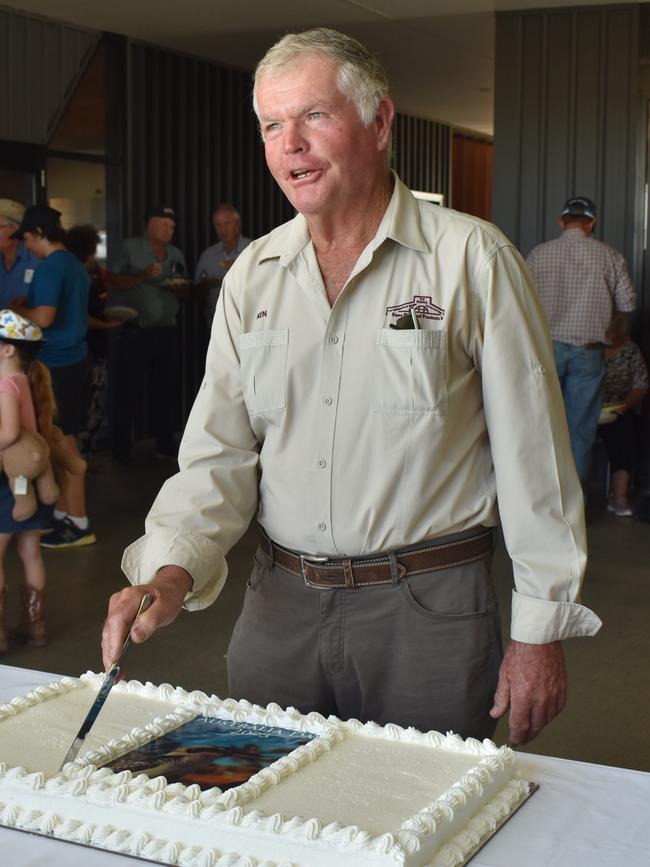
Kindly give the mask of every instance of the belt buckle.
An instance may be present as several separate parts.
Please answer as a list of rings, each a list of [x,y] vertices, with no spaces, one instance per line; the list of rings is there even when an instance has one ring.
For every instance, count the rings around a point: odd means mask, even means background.
[[[318,586],[310,583],[305,572],[305,563],[326,563],[330,558],[326,556],[309,555],[299,554],[301,570],[304,583],[307,587],[318,589]]]

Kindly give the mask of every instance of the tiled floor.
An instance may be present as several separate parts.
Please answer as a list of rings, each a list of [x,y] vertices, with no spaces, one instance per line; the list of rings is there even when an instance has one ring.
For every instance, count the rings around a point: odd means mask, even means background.
[[[596,638],[565,642],[570,678],[569,702],[565,712],[528,748],[533,752],[592,762],[650,770],[650,525],[631,519],[618,519],[604,512],[604,504],[592,508],[589,527],[590,563],[582,600],[600,615],[605,625]],[[91,516],[99,541],[95,546],[73,550],[45,552],[48,581],[47,609],[50,644],[44,649],[14,648],[0,657],[1,663],[73,675],[101,668],[99,638],[108,597],[125,583],[120,568],[121,550],[142,532],[145,513],[162,482],[175,469],[173,463],[156,460],[146,442],[140,446],[139,458],[128,471],[103,458],[89,477]],[[176,622],[129,652],[127,677],[159,683],[166,682],[221,695],[227,695],[224,656],[231,631],[239,609],[255,543],[255,531],[249,531],[229,556],[230,578],[223,593],[210,609],[190,614],[183,612]],[[496,555],[494,572],[505,621],[508,617],[511,571],[502,544]],[[7,561],[10,621],[18,618],[18,564],[12,551]],[[501,743],[507,734],[501,723],[496,738]]]

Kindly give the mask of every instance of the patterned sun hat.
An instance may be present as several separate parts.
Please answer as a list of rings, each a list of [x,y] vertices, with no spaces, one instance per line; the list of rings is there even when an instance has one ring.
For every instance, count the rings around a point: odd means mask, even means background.
[[[39,326],[9,309],[4,309],[0,311],[0,341],[43,342],[43,333]]]

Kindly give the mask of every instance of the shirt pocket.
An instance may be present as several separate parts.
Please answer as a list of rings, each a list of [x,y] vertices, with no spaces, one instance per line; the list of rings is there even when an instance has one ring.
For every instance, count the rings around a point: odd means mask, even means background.
[[[447,357],[447,331],[381,329],[377,335],[377,361],[375,383],[375,410],[381,413],[398,415],[432,414],[445,417],[448,404],[447,379],[448,364]]]
[[[264,330],[255,332],[241,333],[239,342],[244,400],[251,416],[278,410],[284,409],[286,404],[286,386],[289,330]]]

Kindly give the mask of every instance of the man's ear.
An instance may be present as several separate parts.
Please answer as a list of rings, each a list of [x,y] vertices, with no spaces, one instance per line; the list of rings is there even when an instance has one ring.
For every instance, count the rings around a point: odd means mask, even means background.
[[[388,96],[383,96],[378,105],[375,118],[375,122],[377,133],[378,150],[384,150],[389,146],[392,127],[395,111],[395,107],[392,99]]]

